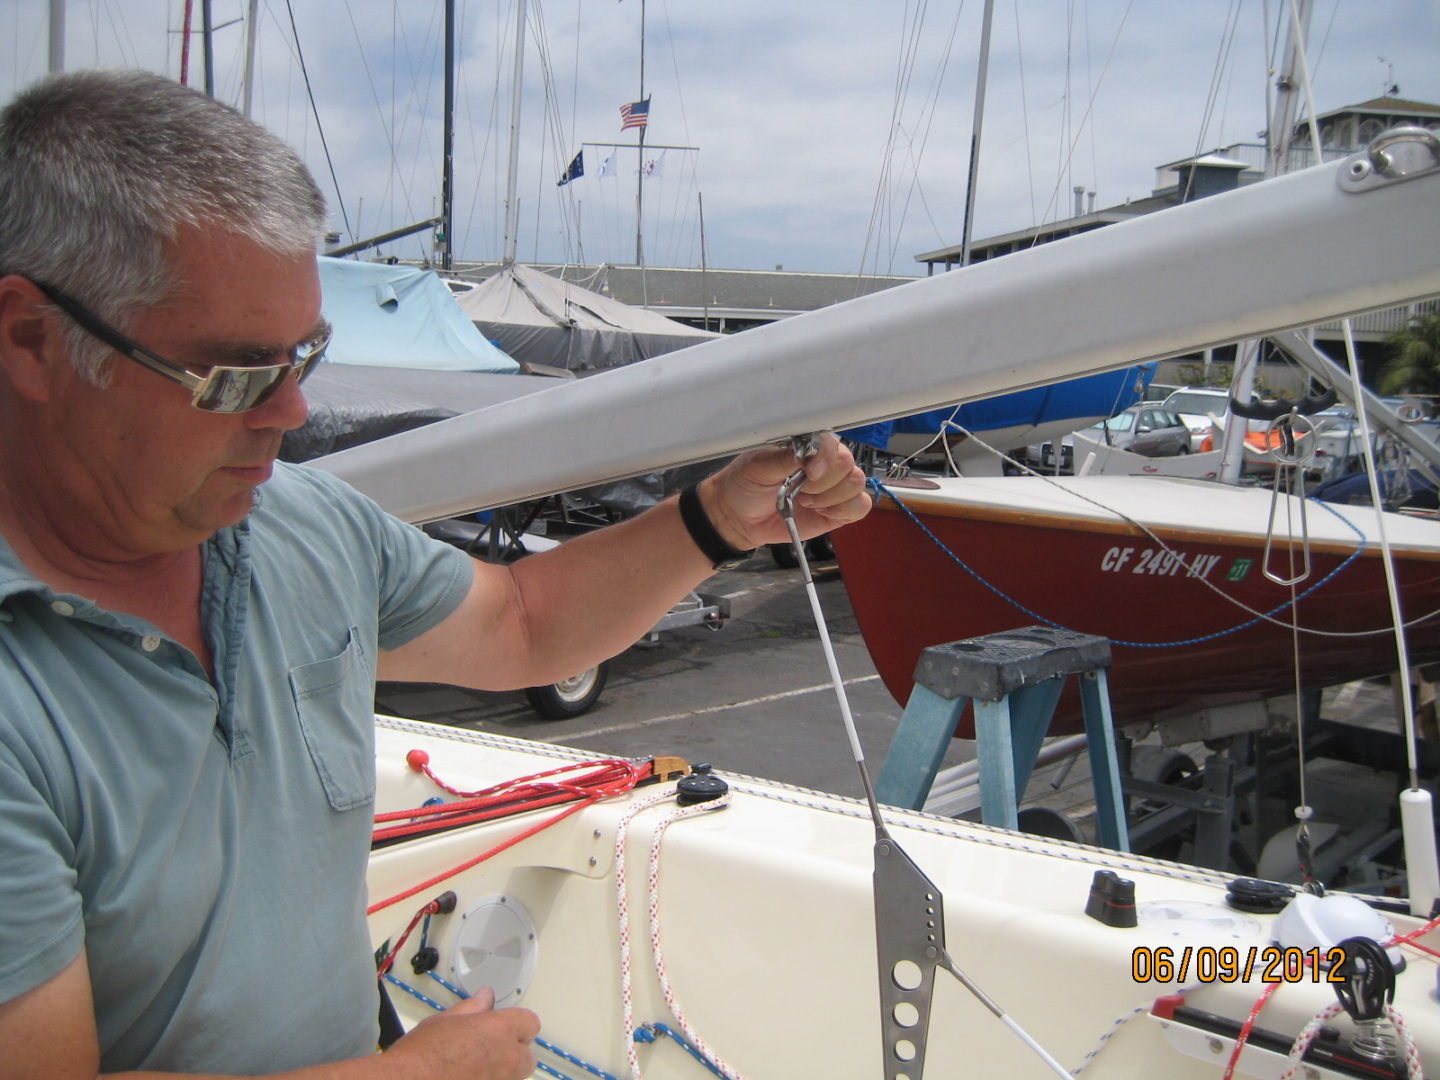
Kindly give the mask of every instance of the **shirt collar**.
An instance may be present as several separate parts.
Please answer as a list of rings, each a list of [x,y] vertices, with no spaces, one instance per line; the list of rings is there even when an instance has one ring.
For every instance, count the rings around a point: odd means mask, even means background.
[[[0,532],[0,623],[9,623],[13,618],[7,607],[12,598],[27,594],[35,594],[47,601],[55,595],[55,590],[48,584],[35,576],[19,558],[4,534]],[[202,554],[208,559],[212,553],[222,553],[230,561],[236,552],[245,546],[241,536],[249,533],[250,519],[248,515],[238,525],[221,529],[204,544]],[[259,505],[263,493],[257,490],[252,510]]]

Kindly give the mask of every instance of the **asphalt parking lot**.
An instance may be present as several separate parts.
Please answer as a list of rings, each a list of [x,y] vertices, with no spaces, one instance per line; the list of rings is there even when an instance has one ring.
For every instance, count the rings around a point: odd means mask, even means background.
[[[643,757],[675,754],[693,765],[710,764],[718,773],[745,774],[859,799],[864,794],[799,571],[780,567],[763,551],[737,569],[714,576],[703,590],[730,603],[730,619],[718,630],[693,625],[663,632],[657,643],[631,647],[611,662],[608,682],[594,708],[581,716],[561,720],[545,719],[529,706],[523,692],[489,693],[431,684],[381,683],[375,704],[379,712],[578,748],[600,756]],[[871,778],[878,775],[903,712],[876,674],[836,567],[817,567],[817,588]],[[1321,761],[1310,768],[1311,794],[1322,814],[1350,824],[1383,815],[1394,785],[1390,778]],[[1093,798],[1086,755],[1035,769],[1022,803],[1063,813],[1081,835],[1093,840]],[[1326,695],[1339,712],[1370,725],[1393,728],[1385,687],[1354,684]],[[974,743],[952,739],[942,769],[974,758]],[[949,809],[978,820],[978,795]],[[1289,818],[1282,807],[1274,813],[1276,827]],[[1199,763],[1209,751],[1197,745],[1192,758]]]
[[[663,632],[657,644],[632,647],[612,661],[607,686],[591,711],[572,719],[546,720],[531,709],[522,693],[478,693],[445,686],[386,683],[377,689],[377,711],[629,757],[674,753],[693,764],[707,763],[720,771],[757,776],[858,798],[863,792],[799,571],[779,568],[764,550],[737,569],[717,574],[702,589],[729,602],[732,616],[718,631],[696,625]],[[861,743],[873,776],[878,772],[903,711],[877,677],[836,569],[817,567],[817,587]],[[972,757],[970,744],[957,741],[946,764]]]

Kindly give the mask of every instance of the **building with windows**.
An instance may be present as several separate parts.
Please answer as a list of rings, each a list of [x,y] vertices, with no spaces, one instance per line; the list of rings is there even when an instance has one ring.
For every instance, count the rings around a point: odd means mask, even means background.
[[[1266,145],[1257,142],[1233,144],[1158,166],[1150,195],[1100,209],[1094,208],[1094,193],[1076,189],[1073,215],[1067,218],[983,239],[971,244],[971,262],[980,262],[1264,180]],[[1440,106],[1388,96],[1326,112],[1315,118],[1321,141],[1321,161],[1333,161],[1358,152],[1382,132],[1401,125],[1418,126],[1440,134]],[[1383,358],[1384,340],[1392,332],[1405,328],[1414,315],[1437,309],[1434,301],[1370,314],[1350,320],[1367,381]],[[1288,172],[1316,164],[1310,125],[1308,121],[1297,126],[1290,148]],[[947,271],[960,265],[962,248],[956,245],[916,255],[928,274]],[[1316,344],[1333,355],[1344,355],[1339,322],[1317,327]],[[1216,350],[1214,357],[1190,359],[1224,363],[1233,361],[1233,349]]]

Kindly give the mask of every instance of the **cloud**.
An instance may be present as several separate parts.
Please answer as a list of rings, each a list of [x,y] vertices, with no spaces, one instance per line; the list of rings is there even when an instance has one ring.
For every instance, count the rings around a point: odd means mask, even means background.
[[[929,3],[924,26],[911,23],[919,6],[833,0],[822,8],[763,0],[649,0],[645,85],[654,102],[646,144],[698,145],[699,153],[669,153],[664,176],[645,188],[647,262],[694,265],[700,261],[698,207],[703,193],[707,256],[718,266],[917,273],[913,255],[961,240],[981,5]],[[1229,5],[1001,0],[997,3],[975,218],[978,237],[1068,215],[1075,184],[1105,205],[1148,194],[1157,164],[1232,141],[1254,141],[1265,124],[1266,37],[1261,4],[1242,5],[1228,23]],[[299,149],[329,188],[341,194],[351,233],[379,233],[437,213],[441,170],[441,5],[420,0],[295,5],[298,29],[330,157],[327,161],[281,3],[262,3],[256,115]],[[621,151],[615,179],[585,178],[558,190],[553,182],[582,142],[621,143],[618,106],[639,96],[639,3],[532,0],[518,185],[520,258],[549,259],[634,260],[635,151]],[[456,254],[462,259],[498,259],[503,242],[514,25],[511,4],[468,6],[461,28],[456,138]],[[1311,21],[1310,48],[1319,111],[1379,96],[1391,71],[1407,98],[1440,102],[1433,44],[1440,39],[1440,7],[1423,0],[1350,5],[1320,0]],[[178,73],[177,3],[104,8],[72,6],[68,35],[71,65],[130,64]],[[8,95],[44,71],[46,0],[0,0],[0,40],[12,41],[0,79]],[[218,88],[228,100],[238,95],[241,31],[236,25],[217,35]],[[241,0],[217,0],[217,25],[243,14]],[[388,249],[407,258],[423,255],[428,241],[420,236]]]

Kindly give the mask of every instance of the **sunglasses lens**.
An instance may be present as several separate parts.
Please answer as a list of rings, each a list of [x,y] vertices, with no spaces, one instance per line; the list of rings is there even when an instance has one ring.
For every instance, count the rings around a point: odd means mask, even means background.
[[[303,382],[313,372],[324,355],[328,344],[328,340],[311,349],[307,352],[305,346],[299,350],[297,363],[294,369],[297,383]]]
[[[222,413],[242,412],[263,404],[273,394],[290,370],[288,366],[274,366],[251,369],[233,368],[221,368],[213,370],[205,385],[198,392],[193,404],[201,410]]]

